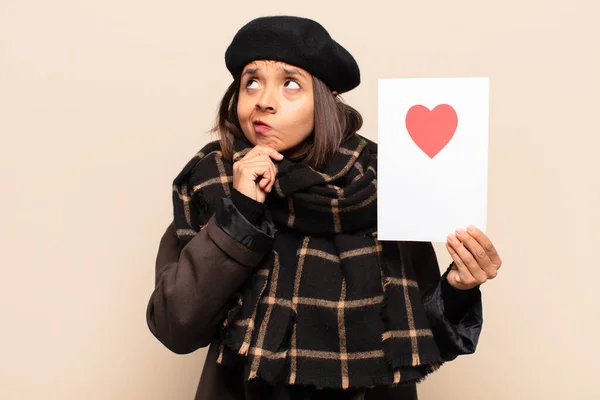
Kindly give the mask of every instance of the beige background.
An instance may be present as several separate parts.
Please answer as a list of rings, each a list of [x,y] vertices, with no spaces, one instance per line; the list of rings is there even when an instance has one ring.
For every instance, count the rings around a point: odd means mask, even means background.
[[[185,163],[210,138],[205,134],[213,120],[220,97],[230,81],[222,56],[235,31],[253,17],[269,14],[293,14],[317,18],[355,56],[362,68],[362,84],[344,97],[365,116],[364,135],[377,140],[377,77],[418,77],[487,76],[491,78],[488,231],[505,261],[498,279],[484,285],[485,326],[477,353],[449,363],[420,386],[421,399],[598,399],[599,317],[597,306],[600,275],[597,249],[600,221],[599,149],[600,35],[597,1],[551,0],[369,2],[242,2],[74,0],[1,0],[0,11],[1,254],[0,399],[190,399],[194,394],[205,350],[184,357],[172,354],[151,335],[145,323],[145,308],[153,287],[153,264],[160,237],[171,218],[171,181]],[[450,261],[442,245],[436,245],[441,265]]]

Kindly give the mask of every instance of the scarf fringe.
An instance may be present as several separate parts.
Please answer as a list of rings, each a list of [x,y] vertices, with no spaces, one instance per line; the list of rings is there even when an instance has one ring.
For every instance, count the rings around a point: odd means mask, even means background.
[[[391,350],[390,346],[391,342],[389,338],[387,340],[384,336],[386,332],[390,331],[390,319],[388,314],[389,294],[388,287],[390,283],[389,274],[382,257],[383,246],[381,242],[379,242],[376,236],[377,232],[373,234],[375,236],[374,240],[376,245],[377,251],[378,266],[381,276],[383,298],[380,310],[380,316],[384,327],[384,331],[382,334],[382,345],[385,358],[387,362],[390,366],[393,366],[394,361],[391,355]],[[397,372],[393,371],[395,384]]]
[[[265,291],[268,285],[271,272],[269,270],[267,276],[261,277],[265,280],[262,285],[258,296],[254,304],[252,305],[253,309],[251,317],[248,321],[246,328],[243,332],[244,338],[240,346],[232,336],[229,329],[229,325],[234,323],[241,311],[244,305],[243,298],[243,294],[238,294],[238,300],[234,306],[228,311],[227,317],[221,329],[221,335],[222,341],[226,346],[240,355],[247,357],[252,343],[252,339],[256,323],[256,319],[259,306],[264,296]]]
[[[396,361],[392,355],[392,337],[386,338],[385,333],[391,330],[388,310],[390,293],[388,289],[391,283],[391,279],[387,265],[383,260],[383,244],[376,239],[377,232],[373,233],[378,251],[378,263],[381,274],[383,297],[381,305],[380,314],[384,327],[384,331],[381,336],[382,345],[385,358],[392,369]],[[412,354],[411,366],[407,366],[393,369],[393,386],[411,383],[420,383],[430,374],[440,368],[444,362],[434,357],[423,359],[423,355],[419,355],[418,363],[416,363]],[[420,372],[422,376],[407,380],[402,378],[402,370],[407,369],[411,367]]]

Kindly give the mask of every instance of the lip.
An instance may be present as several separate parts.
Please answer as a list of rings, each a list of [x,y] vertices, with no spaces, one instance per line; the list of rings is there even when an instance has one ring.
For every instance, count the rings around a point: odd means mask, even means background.
[[[269,125],[259,120],[253,122],[254,129],[257,134],[265,134],[272,129]]]

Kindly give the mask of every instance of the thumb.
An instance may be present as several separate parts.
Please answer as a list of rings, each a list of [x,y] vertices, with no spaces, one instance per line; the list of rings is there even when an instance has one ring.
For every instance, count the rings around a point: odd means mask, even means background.
[[[456,282],[461,283],[461,281],[460,276],[456,270],[454,276],[454,277],[456,281]]]
[[[454,268],[452,268],[449,272],[447,276],[448,283],[455,287],[460,286],[462,284],[458,270]]]

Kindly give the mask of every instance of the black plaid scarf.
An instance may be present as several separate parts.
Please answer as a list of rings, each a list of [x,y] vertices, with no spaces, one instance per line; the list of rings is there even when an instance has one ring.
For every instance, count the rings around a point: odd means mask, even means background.
[[[278,172],[276,183],[265,203],[277,228],[273,248],[234,298],[221,332],[221,349],[218,362],[227,365],[243,362],[246,379],[260,378],[274,385],[305,385],[324,388],[362,388],[418,382],[441,365],[442,360],[425,315],[414,270],[402,262],[402,242],[381,242],[377,240],[376,224],[377,206],[376,197],[377,145],[358,134],[344,142],[322,173],[302,162],[285,159],[277,164]],[[232,165],[224,161],[217,141],[208,144],[190,161],[175,180],[173,193],[175,225],[181,243],[185,244],[207,223],[214,211],[214,200],[232,193]],[[234,162],[242,158],[252,147],[246,142],[236,138]]]

